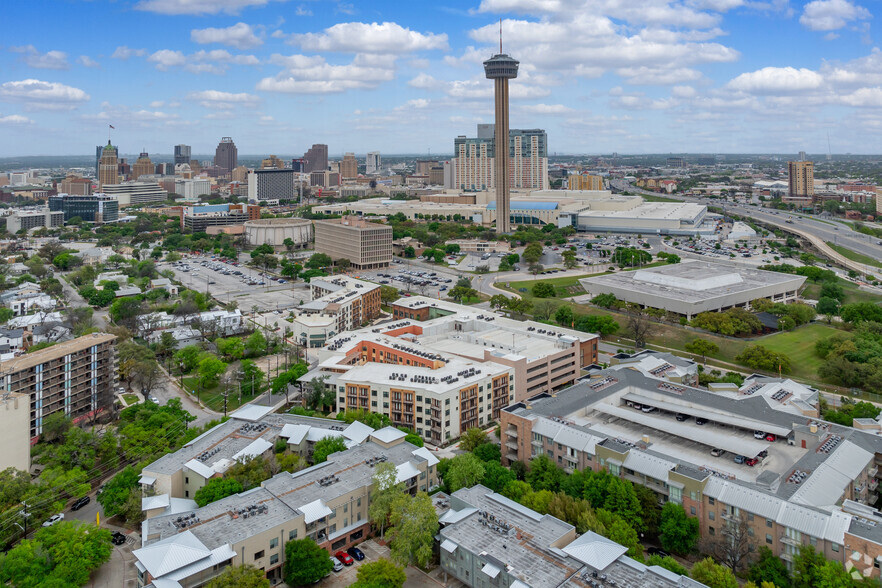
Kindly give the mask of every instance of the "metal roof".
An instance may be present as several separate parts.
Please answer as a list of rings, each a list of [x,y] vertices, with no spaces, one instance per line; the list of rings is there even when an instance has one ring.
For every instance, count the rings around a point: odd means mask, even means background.
[[[382,443],[389,443],[405,437],[405,433],[396,428],[391,426],[388,426],[375,431],[370,435]]]
[[[419,475],[420,471],[416,468],[412,462],[408,461],[397,466],[397,470],[396,483],[404,482]]]
[[[152,577],[160,577],[209,556],[211,552],[191,531],[188,530],[132,552],[145,567]]]
[[[450,553],[454,552],[458,546],[454,542],[449,539],[445,539],[441,544],[441,548]]]
[[[499,574],[501,570],[495,566],[487,562],[482,568],[482,572],[491,578],[495,578]]]
[[[274,410],[272,406],[264,406],[253,404],[247,404],[229,415],[234,419],[250,421],[257,421],[259,420]]]
[[[428,449],[423,447],[412,452],[413,455],[419,457],[426,459],[428,468],[438,464],[440,460]]]
[[[296,424],[285,424],[280,433],[280,437],[288,438],[288,443],[299,445],[306,436],[310,429],[310,425]]]
[[[446,512],[439,518],[439,522],[445,524],[449,524],[457,522],[478,511],[477,509],[472,507],[466,507],[459,510],[455,510],[451,509]]]
[[[746,429],[761,430],[781,436],[787,436],[791,433],[792,429],[777,425],[764,421],[757,420],[741,415],[737,415],[727,411],[711,409],[688,400],[683,400],[666,395],[662,396],[647,390],[641,390],[640,394],[631,393],[624,396],[623,399],[660,408],[673,412],[681,412],[694,416],[705,417],[710,420]]]
[[[196,473],[206,479],[210,478],[215,474],[214,470],[196,459],[192,459],[184,464],[184,468],[185,467]]]
[[[562,548],[564,552],[581,562],[597,570],[603,570],[627,552],[627,548],[591,531],[588,531],[568,545]]]
[[[322,518],[330,515],[333,511],[328,507],[324,503],[320,498],[314,501],[299,507],[298,510],[304,514],[304,520],[306,524],[314,522]]]
[[[677,464],[674,462],[660,458],[641,451],[630,451],[622,466],[655,479],[667,482],[669,473]]]
[[[272,447],[274,443],[262,438],[258,438],[241,450],[232,456],[234,460],[251,459],[260,455]]]
[[[358,421],[353,421],[343,432],[343,436],[357,443],[361,443],[367,439],[374,430],[372,427]]]

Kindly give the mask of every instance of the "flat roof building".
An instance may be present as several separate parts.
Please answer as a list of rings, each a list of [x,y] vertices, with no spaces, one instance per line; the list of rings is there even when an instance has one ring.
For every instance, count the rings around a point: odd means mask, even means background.
[[[101,193],[86,195],[71,195],[62,193],[49,197],[48,204],[51,211],[63,211],[65,224],[72,218],[78,217],[87,222],[100,224],[117,221],[119,216],[119,202],[115,197]]]
[[[102,189],[105,194],[116,197],[120,207],[126,207],[168,201],[168,192],[162,188],[158,183],[142,181],[143,182],[125,182],[121,184],[105,185]]]
[[[805,281],[805,277],[738,266],[700,261],[685,261],[681,263],[585,278],[578,280],[589,295],[612,294],[621,300],[684,315],[688,319],[702,312],[723,310],[733,307],[749,307],[749,303],[760,298],[768,298],[774,302],[788,303],[796,301],[799,289]]]
[[[64,225],[64,215],[63,211],[52,211],[48,207],[42,210],[31,211],[17,210],[6,217],[6,228],[9,233],[14,234],[23,229],[28,230],[41,227],[52,228]]]
[[[392,260],[392,227],[369,221],[356,217],[348,216],[339,219],[315,221],[315,252],[329,255],[333,260],[348,259],[355,269],[365,269],[387,267]]]
[[[248,198],[250,202],[258,203],[265,200],[282,201],[289,201],[295,199],[295,171],[291,169],[266,168],[252,171],[248,175]]]
[[[358,329],[381,314],[381,289],[379,285],[343,276],[326,278],[315,277],[310,280],[311,301],[297,307],[299,314],[294,320],[294,338],[298,339],[302,345],[313,348],[323,346],[329,339],[342,332]]]

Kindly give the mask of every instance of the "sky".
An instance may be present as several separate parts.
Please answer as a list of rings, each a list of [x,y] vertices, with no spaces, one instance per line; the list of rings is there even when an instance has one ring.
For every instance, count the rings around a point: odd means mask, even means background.
[[[90,154],[110,136],[122,153],[171,153],[176,143],[191,144],[194,154],[212,154],[221,137],[232,136],[241,154],[302,154],[312,143],[327,143],[332,157],[348,152],[450,154],[456,135],[476,136],[476,123],[493,122],[492,82],[484,77],[482,61],[498,52],[500,19],[505,52],[521,62],[518,78],[510,82],[512,128],[545,128],[550,154],[669,153],[827,153],[857,153],[882,153],[882,56],[874,33],[879,0],[378,0],[31,0],[3,3],[4,34],[0,48],[0,156]]]

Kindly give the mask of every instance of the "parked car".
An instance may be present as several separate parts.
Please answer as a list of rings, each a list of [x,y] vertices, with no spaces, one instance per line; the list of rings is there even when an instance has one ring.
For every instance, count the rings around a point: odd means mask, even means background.
[[[89,496],[84,496],[75,501],[70,510],[76,511],[89,504],[91,500]]]
[[[747,465],[752,467],[756,465],[759,461],[757,458],[749,458],[744,461]]]
[[[760,430],[755,430],[754,433],[754,438],[757,439],[764,439],[765,435],[765,432]]]
[[[359,548],[355,547],[350,547],[352,548],[347,549],[347,553],[351,556],[357,561],[361,561],[365,559],[365,555]]]
[[[712,448],[710,452],[712,456],[717,457],[721,456],[724,452],[722,449],[714,448]]]
[[[691,416],[683,413],[678,413],[676,417],[676,420],[682,422],[687,420],[692,417]]]
[[[58,514],[54,515],[42,524],[43,527],[49,527],[63,520],[64,520],[65,516],[62,512]]]
[[[765,440],[769,442],[775,442],[776,440],[776,436],[773,434],[768,434],[765,436]]]
[[[342,563],[335,557],[331,556],[330,559],[332,563],[334,572],[338,572],[342,571],[344,567]]]
[[[699,417],[697,417],[695,422],[696,422],[697,425],[703,425],[707,423],[707,420],[703,418]]]
[[[353,564],[354,562],[353,558],[345,552],[341,550],[342,551],[337,551],[334,555],[337,559],[341,561],[344,565],[348,566]]]
[[[647,413],[655,412],[658,408],[651,406],[645,405],[641,408],[642,412]]]
[[[114,531],[111,537],[112,544],[119,546],[125,544],[127,539],[126,535],[118,531]]]
[[[742,455],[738,455],[734,456],[733,461],[737,464],[744,464],[746,460],[747,459],[743,456]]]

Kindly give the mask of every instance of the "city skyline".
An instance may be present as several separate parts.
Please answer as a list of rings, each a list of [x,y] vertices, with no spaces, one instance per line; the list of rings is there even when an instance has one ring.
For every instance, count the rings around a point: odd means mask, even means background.
[[[9,21],[40,22],[41,36],[24,27],[12,29],[0,54],[0,131],[6,137],[0,155],[84,155],[103,142],[109,125],[115,126],[110,140],[124,152],[169,152],[176,143],[192,145],[193,153],[210,153],[221,136],[231,136],[243,153],[303,153],[314,143],[328,143],[330,152],[450,153],[454,137],[493,120],[492,84],[484,78],[481,63],[498,51],[499,18],[504,32],[504,51],[521,60],[521,72],[511,85],[511,127],[548,129],[549,154],[701,152],[736,153],[798,152],[882,153],[882,142],[871,131],[882,124],[882,54],[873,42],[871,9],[851,0],[814,0],[810,2],[724,0],[654,1],[635,6],[614,1],[512,0],[454,1],[441,6],[252,0],[137,0],[123,3],[71,2],[42,10],[39,4],[14,3],[4,11]],[[97,26],[103,33],[87,43],[68,32],[78,26]]]

